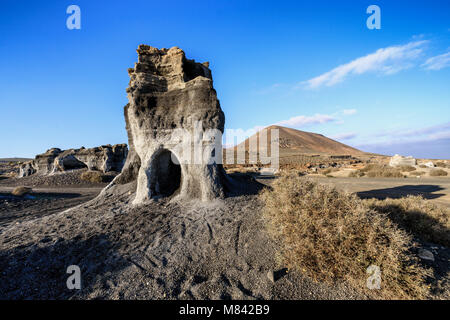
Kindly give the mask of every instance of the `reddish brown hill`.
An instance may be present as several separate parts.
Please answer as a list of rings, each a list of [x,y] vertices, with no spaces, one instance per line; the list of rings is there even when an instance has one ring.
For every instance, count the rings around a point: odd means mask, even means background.
[[[360,156],[367,154],[364,152],[316,133],[307,132],[280,126],[273,125],[266,128],[247,139],[236,147],[234,149],[245,147],[246,153],[248,158],[249,142],[250,139],[258,139],[258,146],[259,144],[259,137],[261,132],[268,129],[279,129],[279,148],[280,158],[294,157],[297,155],[304,155],[339,156],[343,155]],[[270,142],[270,130],[266,133]],[[270,151],[270,143],[268,143],[269,149]]]

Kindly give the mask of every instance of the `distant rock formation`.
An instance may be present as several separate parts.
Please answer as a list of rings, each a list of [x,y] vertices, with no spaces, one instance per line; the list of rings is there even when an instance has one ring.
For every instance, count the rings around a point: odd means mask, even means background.
[[[197,198],[204,201],[223,196],[222,179],[225,175],[221,164],[214,163],[206,164],[182,163],[176,164],[172,159],[182,159],[179,151],[180,137],[173,133],[180,129],[193,135],[193,143],[209,146],[214,139],[204,134],[207,129],[215,129],[223,134],[225,118],[214,90],[211,72],[208,63],[198,63],[185,57],[185,53],[177,47],[159,49],[146,45],[140,45],[137,50],[139,59],[134,68],[129,69],[130,82],[127,90],[129,102],[124,111],[130,151],[122,173],[114,180],[112,184],[123,184],[137,179],[136,195],[134,203],[138,204],[156,196],[165,196],[175,194],[182,197]],[[209,150],[211,155],[217,152],[221,154],[221,140],[219,150]],[[200,135],[195,135],[194,130],[200,126]]]
[[[113,146],[107,145],[87,149],[83,147],[79,149],[74,149],[62,150],[58,148],[49,149],[45,153],[37,155],[34,160],[29,161],[22,164],[19,169],[19,177],[24,177],[34,174],[47,175],[68,170],[82,168],[87,168],[90,170],[96,170],[104,172],[115,171],[120,172],[123,166],[128,153],[127,144],[118,144]]]
[[[406,165],[415,166],[417,163],[416,159],[411,156],[405,157],[397,154],[392,157],[391,158],[389,164],[392,167],[401,166]]]

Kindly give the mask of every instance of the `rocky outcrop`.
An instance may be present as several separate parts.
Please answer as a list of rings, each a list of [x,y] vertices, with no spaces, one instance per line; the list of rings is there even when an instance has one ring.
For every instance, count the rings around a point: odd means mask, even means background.
[[[114,171],[120,172],[124,164],[128,151],[126,144],[118,144],[113,146],[109,145],[86,149],[86,148],[62,150],[58,148],[49,149],[45,153],[37,155],[34,160],[23,163],[19,169],[19,177],[28,176],[34,174],[46,175],[69,170],[83,168],[105,172]]]
[[[127,91],[129,103],[124,110],[130,150],[122,173],[114,180],[113,184],[123,184],[137,179],[135,204],[141,203],[151,198],[176,194],[180,197],[197,198],[207,200],[223,196],[222,180],[225,175],[220,161],[214,162],[216,157],[221,159],[222,143],[215,138],[223,132],[225,118],[216,95],[208,63],[198,63],[185,57],[185,53],[180,48],[159,49],[146,45],[140,45],[137,50],[138,60],[134,68],[129,69],[130,82]],[[207,161],[197,162],[186,156],[192,145],[200,145]],[[179,148],[184,144],[187,148]],[[186,144],[186,139],[191,142]]]
[[[392,157],[391,158],[389,164],[391,167],[404,166],[415,166],[417,163],[416,159],[411,156],[409,156],[405,157],[397,154]]]
[[[35,167],[33,166],[34,162],[32,161],[28,161],[20,165],[19,170],[18,177],[22,177],[29,176],[35,173],[36,171]]]

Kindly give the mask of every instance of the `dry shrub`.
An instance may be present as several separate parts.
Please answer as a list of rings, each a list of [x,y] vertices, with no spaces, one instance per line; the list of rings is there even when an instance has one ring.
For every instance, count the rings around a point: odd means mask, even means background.
[[[422,164],[418,166],[421,168],[429,168],[425,165]]]
[[[32,192],[32,188],[28,187],[21,186],[17,187],[12,191],[12,195],[19,196],[23,196],[27,194]]]
[[[431,176],[447,176],[448,174],[445,170],[439,169],[434,169],[429,172],[430,177]]]
[[[402,172],[411,172],[416,170],[416,168],[410,165],[403,165],[396,168]]]
[[[403,175],[400,170],[400,168],[396,168],[385,165],[373,165],[369,167],[367,172],[367,176],[372,177],[386,177],[399,178],[403,177]]]
[[[81,174],[80,179],[86,181],[93,183],[100,183],[107,182],[108,178],[108,176],[98,171],[86,171]]]
[[[400,172],[394,169],[388,169],[388,168],[384,170],[379,170],[369,171],[367,174],[367,176],[373,178],[377,177],[394,178],[401,178],[405,176]]]
[[[450,210],[436,205],[427,201],[420,196],[414,196],[410,195],[404,198],[380,200],[372,199],[364,200],[370,208],[387,215],[393,221],[403,229],[425,241],[436,243],[446,246],[450,246]]]
[[[435,163],[435,166],[438,167],[443,168],[447,168],[447,164],[446,163],[442,161],[439,161]]]
[[[269,232],[280,245],[280,255],[286,267],[302,272],[316,280],[324,281],[331,284],[344,281],[359,291],[372,298],[394,298],[399,299],[424,298],[429,293],[424,281],[428,271],[419,265],[417,257],[409,253],[411,245],[411,236],[406,232],[398,228],[387,216],[369,208],[364,202],[352,194],[340,192],[330,186],[324,185],[293,175],[285,175],[274,181],[271,189],[263,191],[262,198],[265,203],[264,217],[267,223]],[[369,290],[366,286],[367,277],[366,270],[371,264],[381,268],[382,281],[380,290]]]
[[[426,172],[422,171],[413,171],[408,173],[410,174],[408,175],[415,176],[425,176],[426,174]]]
[[[322,170],[321,169],[320,173],[327,176],[328,175],[333,172],[336,172],[340,170],[337,168],[327,168]]]
[[[348,175],[348,177],[361,177],[365,175],[364,173],[359,170],[353,170],[355,171],[351,171]]]
[[[369,164],[364,167],[365,168],[358,169],[356,173],[351,173],[350,172],[349,177],[358,177],[367,176],[373,178],[379,177],[400,178],[405,176],[402,173],[399,168],[394,168],[389,166],[377,164]]]

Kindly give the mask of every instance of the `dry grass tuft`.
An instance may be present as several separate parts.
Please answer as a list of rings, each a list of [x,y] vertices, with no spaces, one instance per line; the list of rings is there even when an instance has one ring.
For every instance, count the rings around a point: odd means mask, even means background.
[[[413,171],[408,173],[410,174],[408,175],[415,176],[425,176],[426,174],[426,172],[422,171]]]
[[[447,168],[447,164],[446,163],[442,161],[439,161],[435,163],[435,166],[438,167],[443,168]]]
[[[448,174],[445,170],[439,169],[432,169],[429,173],[430,176],[447,176]]]
[[[100,183],[107,182],[108,180],[108,176],[99,171],[86,171],[81,174],[80,179],[83,180],[88,181],[92,183]]]
[[[389,218],[406,231],[422,239],[422,240],[440,244],[446,246],[450,246],[450,213],[447,208],[441,207],[427,201],[420,196],[410,196],[405,198],[380,200],[372,199],[364,200],[370,208],[383,214],[387,214]]]
[[[367,176],[373,178],[378,177],[401,178],[405,176],[401,172],[400,168],[394,168],[386,165],[374,164],[368,164],[363,168],[356,171],[350,173],[348,177],[360,177]]]
[[[337,168],[325,168],[327,169],[322,169],[320,172],[321,174],[326,176],[330,175],[330,173],[339,171],[339,169]]]
[[[411,236],[389,219],[387,215],[371,209],[361,200],[352,194],[340,192],[330,186],[322,185],[294,175],[284,175],[272,183],[272,189],[263,191],[262,198],[266,205],[264,213],[269,232],[280,245],[282,261],[288,268],[303,272],[314,279],[331,283],[345,281],[356,289],[372,298],[394,298],[398,299],[425,298],[429,291],[423,281],[429,272],[418,264],[417,257],[408,253],[411,246]],[[366,271],[371,264],[380,267],[382,275],[381,290],[369,290],[366,286],[367,276]]]
[[[397,167],[401,172],[411,172],[416,170],[416,168],[410,165],[405,165]]]
[[[17,187],[11,192],[11,194],[17,196],[23,196],[32,192],[32,188],[28,187],[21,186]]]

